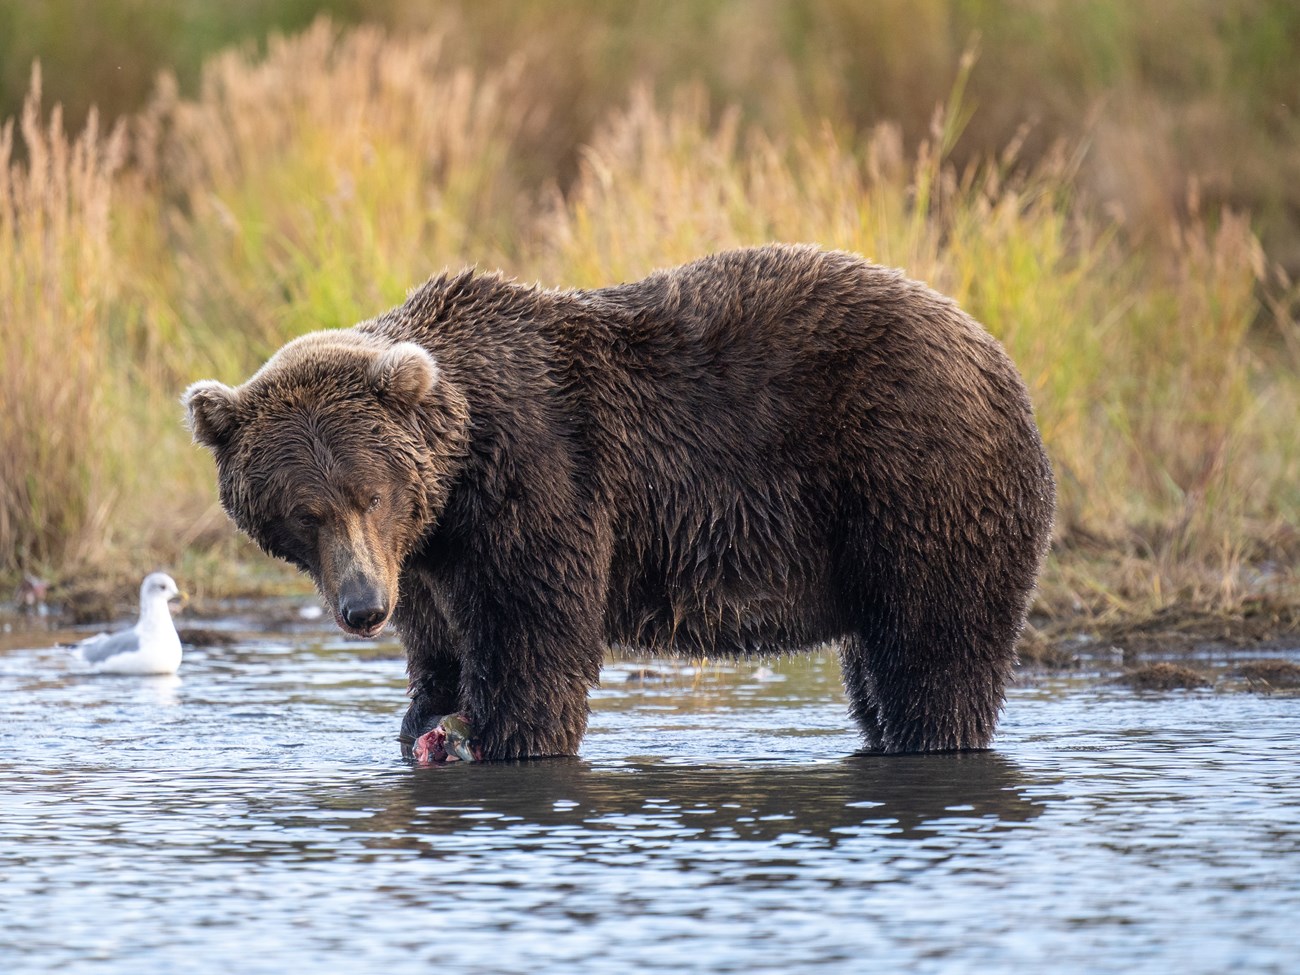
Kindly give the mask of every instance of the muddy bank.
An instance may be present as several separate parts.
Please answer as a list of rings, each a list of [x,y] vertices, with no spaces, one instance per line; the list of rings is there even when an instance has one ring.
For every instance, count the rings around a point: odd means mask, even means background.
[[[1237,615],[1166,611],[1145,619],[1097,621],[1082,615],[1068,620],[1033,620],[1022,638],[1016,681],[1031,684],[1063,673],[1086,682],[1127,687],[1144,694],[1193,691],[1221,693],[1300,694],[1300,664],[1291,661],[1300,645],[1300,612],[1281,608]],[[176,624],[184,646],[214,653],[267,643],[340,645],[365,658],[401,657],[403,651],[392,634],[376,642],[361,641],[338,632],[311,592],[248,595],[237,598],[191,597],[176,613]],[[0,652],[75,642],[93,633],[131,626],[137,611],[129,588],[103,583],[52,591],[43,609],[11,603],[0,606]],[[672,682],[681,670],[693,670],[698,661],[659,657],[635,670],[635,679]],[[622,677],[630,659],[649,660],[615,652],[608,657]]]

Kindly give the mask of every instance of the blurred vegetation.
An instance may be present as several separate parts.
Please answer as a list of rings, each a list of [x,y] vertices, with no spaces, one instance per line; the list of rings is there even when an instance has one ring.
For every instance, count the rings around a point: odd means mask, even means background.
[[[198,95],[205,59],[225,47],[264,51],[270,31],[299,31],[322,13],[343,24],[364,20],[386,26],[398,37],[435,30],[446,38],[441,61],[448,70],[467,66],[479,76],[522,61],[533,83],[528,156],[513,165],[534,187],[557,180],[564,187],[576,175],[579,150],[636,83],[648,82],[661,99],[685,81],[701,84],[714,107],[735,106],[744,122],[789,134],[830,119],[842,133],[864,134],[881,121],[897,123],[909,148],[926,138],[932,109],[946,98],[956,79],[961,54],[976,41],[981,52],[967,84],[967,103],[977,114],[949,156],[958,167],[998,154],[1015,139],[1023,142],[1023,158],[1037,159],[1062,138],[1089,148],[1077,184],[1142,230],[1182,212],[1188,179],[1194,175],[1211,210],[1223,202],[1252,214],[1271,256],[1296,275],[1300,268],[1300,5],[1291,0],[568,0],[230,0],[0,0],[0,120],[21,111],[33,58],[43,61],[48,102],[63,104],[71,132],[80,130],[92,104],[109,120],[140,110],[153,96],[157,71],[170,71],[185,98]]]
[[[210,461],[180,429],[176,394],[196,377],[238,382],[291,335],[351,323],[401,300],[406,289],[446,266],[475,263],[555,286],[603,285],[724,247],[786,238],[854,250],[949,292],[1005,343],[1029,382],[1062,488],[1058,538],[1039,604],[1052,619],[1150,614],[1175,604],[1243,616],[1297,595],[1293,517],[1300,489],[1300,440],[1292,432],[1300,397],[1291,277],[1300,249],[1300,151],[1293,96],[1300,91],[1300,14],[1272,0],[1091,2],[697,0],[693,2],[241,3],[112,1],[0,5],[0,193],[0,573],[172,564],[196,587],[247,555],[217,507]],[[305,24],[322,8],[339,18]]]

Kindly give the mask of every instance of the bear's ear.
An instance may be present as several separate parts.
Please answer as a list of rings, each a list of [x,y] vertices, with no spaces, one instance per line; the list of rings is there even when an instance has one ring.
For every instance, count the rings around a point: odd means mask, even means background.
[[[432,355],[419,345],[411,342],[400,342],[385,350],[370,364],[369,377],[370,383],[380,398],[394,404],[409,407],[417,406],[425,400],[438,381],[440,370]]]
[[[204,380],[192,384],[183,394],[181,401],[187,412],[186,421],[196,443],[215,450],[228,444],[237,427],[238,390],[213,380]]]

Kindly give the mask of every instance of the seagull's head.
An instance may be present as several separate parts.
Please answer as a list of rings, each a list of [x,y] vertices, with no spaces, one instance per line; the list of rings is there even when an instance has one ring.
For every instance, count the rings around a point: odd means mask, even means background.
[[[161,572],[154,572],[145,577],[141,585],[140,596],[142,605],[156,601],[164,604],[171,600],[183,596],[176,583],[168,574]]]

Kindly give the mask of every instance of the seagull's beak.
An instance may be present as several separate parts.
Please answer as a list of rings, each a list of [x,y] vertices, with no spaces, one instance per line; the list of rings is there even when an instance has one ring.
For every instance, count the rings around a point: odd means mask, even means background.
[[[169,599],[178,599],[181,607],[183,607],[188,603],[190,598],[188,593],[183,590],[179,590]]]

